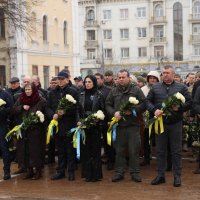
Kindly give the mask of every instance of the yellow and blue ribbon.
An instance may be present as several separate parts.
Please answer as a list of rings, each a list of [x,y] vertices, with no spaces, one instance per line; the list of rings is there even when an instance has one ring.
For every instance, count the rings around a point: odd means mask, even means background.
[[[160,134],[164,133],[164,131],[163,118],[164,117],[160,116],[155,120],[155,122],[149,125],[149,135],[151,135],[152,127],[154,123],[155,125],[154,124],[155,131],[156,134]]]
[[[84,128],[87,128],[84,126],[79,126],[75,128],[72,128],[70,131],[70,133],[74,133],[73,136],[73,147],[76,148],[76,153],[77,159],[81,160],[80,159],[80,141],[82,136],[83,145],[84,144],[85,144],[86,137],[85,134]]]
[[[52,119],[48,127],[47,132],[46,144],[49,144],[50,143],[50,139],[53,135],[54,130],[54,126],[56,129],[56,133],[58,133],[58,121],[54,119]]]
[[[112,142],[112,140],[115,141],[116,139],[116,128],[118,124],[118,119],[115,117],[114,116],[111,120],[107,133],[107,144],[111,146]]]
[[[11,138],[11,135],[16,135],[17,137],[17,139],[22,138],[21,130],[23,123],[21,124],[16,126],[6,134],[5,138],[8,142],[9,138]]]

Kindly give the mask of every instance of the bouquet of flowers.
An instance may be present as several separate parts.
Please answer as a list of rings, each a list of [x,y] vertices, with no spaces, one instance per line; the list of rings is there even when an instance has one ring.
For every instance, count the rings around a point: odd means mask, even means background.
[[[131,112],[136,118],[137,115],[135,109],[134,109],[137,104],[139,104],[139,101],[134,97],[129,97],[129,98],[128,102],[125,103],[121,105],[119,110],[120,112],[120,114],[125,121],[125,116],[127,111]],[[111,145],[111,141],[115,141],[116,139],[116,128],[118,124],[118,119],[115,117],[113,117],[109,123],[109,127],[107,133],[107,141],[108,145]]]
[[[76,105],[76,101],[71,95],[67,94],[66,96],[60,99],[57,110],[64,110],[65,112],[71,108],[75,103]]]
[[[172,115],[174,108],[178,109],[181,105],[181,104],[185,103],[185,97],[180,93],[178,92],[173,95],[168,97],[162,104],[162,108],[161,109],[163,113],[163,115],[167,118]],[[146,127],[151,127],[155,122],[155,127],[158,127],[158,123],[160,124],[161,132],[161,133],[164,132],[162,117],[163,116],[158,117],[158,119],[155,115],[154,117],[148,120],[146,120]],[[156,133],[158,133],[158,130],[155,130]]]
[[[96,126],[99,121],[103,121],[105,117],[104,113],[100,110],[99,110],[95,113],[90,114],[87,118],[85,118],[80,120],[78,127],[74,128],[72,128],[68,134],[68,136],[74,133],[73,136],[73,147],[76,148],[77,152],[77,158],[80,159],[80,136],[82,136],[83,143],[85,143],[85,134],[84,129],[87,129],[91,127],[92,126]]]
[[[40,111],[35,112],[37,113],[31,113],[27,115],[27,116],[23,118],[23,122],[19,125],[15,126],[12,130],[7,133],[5,137],[7,141],[8,140],[10,139],[12,135],[16,135],[17,137],[17,139],[22,138],[21,132],[22,130],[26,130],[31,127],[31,126],[36,124],[39,123],[43,123],[44,121],[44,114]]]
[[[67,94],[65,97],[61,98],[58,105],[57,110],[63,110],[65,114],[68,110],[69,110],[77,103],[76,101],[71,95]],[[58,121],[54,119],[52,119],[48,127],[47,132],[46,144],[49,144],[50,140],[50,139],[53,135],[54,131],[54,127],[56,131],[55,131],[57,134],[58,130]]]
[[[85,128],[90,128],[92,126],[98,125],[97,124],[100,120],[103,121],[105,117],[104,113],[100,110],[99,110],[95,113],[93,113],[88,116],[89,117],[80,120],[81,126]]]
[[[124,117],[126,112],[129,111],[133,112],[134,111],[133,115],[137,115],[136,114],[134,110],[135,106],[136,105],[140,102],[134,97],[129,97],[129,98],[128,102],[121,105],[120,108],[120,114],[123,118]]]
[[[191,135],[192,139],[193,143],[192,141],[192,146],[195,147],[196,147],[200,148],[200,129],[199,122],[196,120],[192,122],[190,122],[189,129],[189,134]]]
[[[0,107],[3,107],[1,106],[6,105],[6,102],[2,99],[0,99]]]

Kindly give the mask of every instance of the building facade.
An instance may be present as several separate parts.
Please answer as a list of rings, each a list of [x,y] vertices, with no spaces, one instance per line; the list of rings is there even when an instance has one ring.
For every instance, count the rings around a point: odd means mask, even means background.
[[[121,68],[127,67],[132,72],[139,71],[160,70],[164,64],[170,64],[175,67],[176,71],[183,74],[189,71],[196,71],[200,70],[200,0],[79,0],[80,37],[81,70],[83,74],[90,73],[94,73],[97,71],[104,72],[107,68],[117,72]]]
[[[8,62],[4,64],[5,68],[6,80],[4,80],[4,84],[8,83],[10,77],[17,76],[21,79],[26,75],[39,75],[43,87],[47,88],[49,85],[49,81],[52,77],[57,75],[59,71],[66,69],[70,71],[71,76],[79,75],[80,69],[78,37],[79,35],[77,31],[78,27],[78,5],[78,1],[76,0],[71,1],[63,0],[46,0],[41,3],[31,8],[30,19],[30,24],[28,24],[31,28],[24,30],[18,30],[8,26],[7,32],[8,38],[5,37],[6,44],[10,54],[4,59]]]

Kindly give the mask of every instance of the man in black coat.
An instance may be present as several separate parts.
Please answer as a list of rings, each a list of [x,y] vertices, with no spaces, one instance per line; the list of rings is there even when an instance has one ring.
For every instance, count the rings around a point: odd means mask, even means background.
[[[18,77],[12,77],[9,82],[10,83],[10,87],[6,90],[13,98],[14,102],[14,104],[22,92],[22,88],[20,86],[20,81]]]
[[[57,180],[65,177],[65,169],[67,165],[68,176],[68,180],[71,181],[75,180],[75,176],[74,172],[76,167],[76,155],[75,150],[73,147],[72,141],[72,137],[67,137],[67,133],[71,130],[69,129],[76,127],[78,119],[78,108],[77,103],[69,110],[66,112],[63,110],[57,110],[57,107],[61,98],[66,96],[67,94],[71,95],[78,103],[78,91],[73,88],[69,86],[69,77],[68,73],[61,71],[58,75],[59,82],[59,86],[54,90],[50,91],[49,95],[48,104],[49,107],[48,114],[49,119],[53,119],[58,120],[58,130],[59,130],[55,137],[56,141],[56,145],[58,150],[58,163],[57,172],[53,177],[52,175],[51,180]]]
[[[113,146],[109,146],[107,143],[107,138],[108,122],[111,120],[108,116],[108,114],[105,115],[104,123],[102,127],[103,144],[106,156],[107,156],[107,170],[112,170],[114,167],[115,155],[115,151]],[[104,100],[104,104],[107,96],[112,88],[104,84],[104,76],[101,74],[100,73],[96,73],[95,76],[97,80],[98,90],[102,93]]]
[[[150,113],[155,116],[158,117],[163,115],[162,107],[162,103],[170,96],[174,95],[178,92],[182,94],[185,98],[185,103],[181,104],[179,107],[175,105],[171,107],[172,111],[171,116],[167,117],[163,116],[164,129],[164,133],[160,134],[156,134],[156,140],[157,164],[158,174],[156,178],[150,183],[153,185],[157,185],[165,182],[166,155],[168,140],[169,142],[171,151],[174,180],[174,187],[181,187],[181,170],[182,166],[181,161],[182,155],[181,157],[182,149],[182,128],[183,112],[187,111],[190,107],[191,103],[192,103],[190,94],[189,94],[187,86],[178,82],[174,81],[175,72],[172,66],[168,65],[164,67],[162,74],[163,74],[163,82],[155,84],[149,92],[147,96],[147,108]]]
[[[11,109],[13,105],[13,100],[10,94],[0,88],[0,101],[1,99],[0,108],[0,146],[2,154],[4,167],[3,165],[4,174],[3,179],[6,180],[10,179],[11,178],[10,173],[10,162],[11,164],[10,153],[8,148],[8,144],[5,138],[5,136],[8,131],[8,117]],[[3,104],[1,103],[4,102]]]

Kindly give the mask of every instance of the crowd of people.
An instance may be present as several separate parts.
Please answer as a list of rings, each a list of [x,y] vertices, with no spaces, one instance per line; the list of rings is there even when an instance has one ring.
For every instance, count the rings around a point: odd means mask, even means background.
[[[102,167],[102,159],[106,158],[107,169],[111,170],[115,169],[115,173],[112,178],[112,182],[117,182],[124,179],[125,167],[128,162],[132,182],[141,182],[140,167],[146,165],[150,165],[151,157],[151,146],[152,140],[156,147],[157,169],[157,175],[150,184],[155,185],[165,183],[165,174],[166,168],[173,171],[174,181],[173,185],[177,187],[181,186],[182,152],[183,143],[182,139],[183,135],[183,117],[186,112],[191,121],[196,119],[198,123],[200,116],[200,82],[200,72],[187,74],[186,80],[182,80],[180,75],[176,74],[172,66],[166,64],[160,74],[158,71],[151,71],[147,74],[141,74],[137,77],[131,74],[125,69],[120,70],[114,77],[113,71],[106,71],[105,74],[97,73],[94,75],[88,75],[83,79],[80,75],[74,78],[74,84],[72,84],[69,71],[63,70],[50,80],[50,87],[46,90],[41,87],[39,76],[25,76],[22,81],[22,86],[21,88],[19,78],[13,76],[10,80],[10,86],[6,89],[0,89],[0,98],[7,103],[0,105],[0,148],[2,153],[4,174],[3,179],[7,180],[11,178],[10,166],[12,160],[18,163],[18,169],[14,174],[24,173],[23,179],[31,179],[36,180],[41,178],[44,164],[57,163],[56,171],[50,180],[56,180],[64,178],[66,174],[69,181],[75,181],[75,171],[77,167],[76,149],[73,146],[73,134],[69,134],[70,130],[80,124],[82,120],[101,109],[105,115],[105,119],[91,125],[85,129],[85,141],[81,140],[80,149],[81,176],[87,182],[94,182],[99,181],[103,178]],[[20,137],[14,137],[8,142],[5,137],[9,130],[18,125],[22,124],[25,117],[40,110],[45,116],[45,123],[37,123],[31,126],[26,129],[22,129]],[[180,106],[173,105],[171,109],[171,115],[167,117],[163,114],[162,106],[163,102],[169,97],[178,92],[184,96],[185,100]],[[162,116],[165,131],[161,134],[155,134],[153,128],[150,136],[149,131],[149,127],[144,125],[145,117],[148,110],[150,117],[158,118]],[[109,123],[114,117],[118,123],[116,130],[116,139],[112,141],[111,145],[107,145],[107,132]],[[59,101],[67,95],[71,95],[77,103],[72,106],[69,110],[58,109]],[[47,128],[52,119],[58,122],[58,131],[54,129],[54,133],[50,140],[50,143],[46,146]],[[139,103],[135,106],[134,110],[126,110],[123,114],[119,111],[124,103],[128,102],[130,97],[135,97]],[[200,164],[194,173],[200,174]],[[139,162],[142,155],[144,162]],[[200,163],[200,152],[197,161]],[[10,152],[11,144],[14,151]],[[102,148],[105,152],[102,156]],[[187,150],[187,146],[183,147]]]

